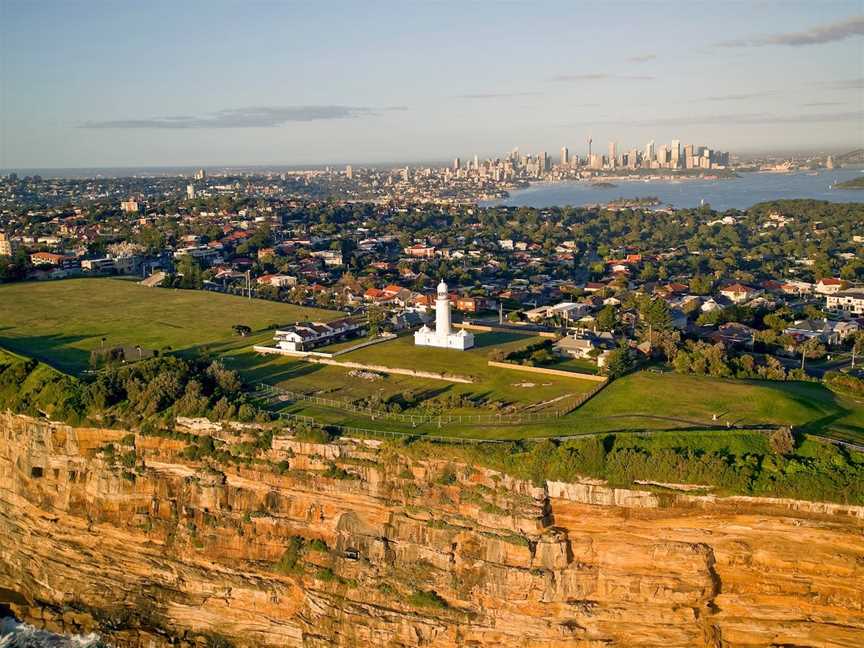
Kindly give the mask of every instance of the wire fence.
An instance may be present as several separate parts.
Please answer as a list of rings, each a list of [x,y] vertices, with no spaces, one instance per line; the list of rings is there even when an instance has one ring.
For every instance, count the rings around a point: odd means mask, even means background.
[[[369,416],[373,421],[377,419],[410,422],[415,425],[430,423],[441,428],[461,422],[468,424],[479,415],[422,416],[372,410],[355,406],[348,408],[345,402],[297,393],[260,383],[254,397],[283,402],[295,399],[350,411]],[[503,439],[434,435],[419,430],[415,432],[375,429],[324,422],[310,416],[285,412],[276,412],[280,419],[304,423],[312,427],[333,430],[341,435],[362,438],[419,438],[437,442],[463,444],[499,444],[512,443],[513,439]],[[777,425],[760,423],[748,425],[734,425],[718,426],[716,422],[706,422],[640,413],[628,413],[601,417],[597,420],[641,418],[678,423],[685,423],[690,426],[686,431],[699,432],[713,431],[731,433],[746,431],[768,434],[777,429]],[[622,430],[621,429],[569,434],[530,435],[521,439],[525,441],[563,440],[617,434],[628,434],[638,436],[647,436],[668,431],[685,431],[685,428]],[[808,436],[819,442],[832,444],[853,451],[864,452],[864,445],[836,438],[808,433]],[[605,387],[607,383],[599,383],[595,388],[579,397],[576,404],[567,411],[556,411],[555,416],[546,416],[545,420],[555,420],[576,409]],[[516,425],[512,415],[490,415],[491,424]]]
[[[521,425],[554,421],[571,412],[595,395],[604,387],[606,383],[598,383],[597,387],[568,401],[568,406],[544,412],[503,412],[492,414],[460,414],[450,413],[428,414],[393,412],[379,408],[359,405],[346,400],[339,400],[296,392],[260,383],[254,396],[269,402],[305,402],[320,406],[341,410],[363,415],[375,420],[392,421],[410,425],[414,427],[431,424],[439,427],[455,425]]]
[[[336,431],[341,436],[363,438],[379,438],[383,437],[404,439],[409,438],[415,438],[445,443],[468,444],[497,444],[512,443],[512,441],[500,439],[475,438],[460,436],[443,436],[424,433],[417,433],[365,428],[335,424],[322,423],[313,417],[290,413],[281,412],[277,415],[284,420],[304,423],[312,427]]]

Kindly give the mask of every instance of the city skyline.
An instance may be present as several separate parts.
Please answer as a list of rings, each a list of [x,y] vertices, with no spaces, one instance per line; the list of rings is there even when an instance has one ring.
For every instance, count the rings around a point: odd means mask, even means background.
[[[237,4],[123,6],[105,3],[78,5],[0,0],[2,117],[0,121],[1,168],[355,164],[452,159],[454,151],[486,158],[516,145],[525,151],[547,151],[556,159],[562,145],[583,158],[589,134],[599,152],[611,139],[643,150],[648,140],[706,142],[737,153],[801,149],[838,150],[864,147],[864,82],[860,2],[788,3],[756,6],[669,3],[596,5],[421,5],[405,16],[385,4],[368,7],[251,4],[239,13]]]

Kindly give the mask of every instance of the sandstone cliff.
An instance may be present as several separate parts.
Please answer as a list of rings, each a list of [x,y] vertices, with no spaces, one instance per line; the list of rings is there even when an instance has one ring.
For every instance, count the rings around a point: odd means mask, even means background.
[[[181,458],[184,441],[103,429],[73,427],[0,413],[0,599],[26,620],[61,632],[99,630],[116,646],[342,646],[651,647],[792,646],[847,647],[864,645],[864,508],[747,498],[717,498],[613,489],[593,480],[536,486],[490,471],[433,459],[415,460],[373,441],[343,440],[330,444],[305,443],[277,436],[267,454],[272,463],[214,467]]]

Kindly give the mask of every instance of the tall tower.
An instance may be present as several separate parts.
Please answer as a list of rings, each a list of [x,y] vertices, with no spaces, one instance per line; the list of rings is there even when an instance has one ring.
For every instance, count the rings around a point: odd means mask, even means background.
[[[570,160],[569,155],[569,149],[564,145],[561,149],[561,153],[560,162],[561,166],[565,166],[568,165]]]
[[[451,317],[449,295],[447,285],[442,278],[437,288],[436,311],[436,336],[440,339],[445,340],[451,333]]]
[[[655,142],[652,138],[648,143],[645,150],[645,160],[649,163],[654,161],[655,157]]]
[[[615,142],[609,142],[609,165],[614,168],[617,164],[617,147]]]
[[[672,140],[671,157],[671,163],[672,167],[677,168],[680,166],[681,150],[680,140]]]
[[[593,142],[591,135],[589,135],[587,140],[588,146],[588,153],[589,165],[591,160],[592,152],[592,140]]]

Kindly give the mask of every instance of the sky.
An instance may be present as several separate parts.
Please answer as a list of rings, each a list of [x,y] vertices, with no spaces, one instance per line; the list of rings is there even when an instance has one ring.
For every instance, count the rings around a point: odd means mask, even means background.
[[[405,162],[500,155],[518,146],[522,152],[547,151],[556,157],[561,146],[585,156],[589,134],[602,152],[613,139],[621,150],[675,140],[738,153],[795,150],[847,150],[864,147],[864,0],[838,1],[532,2],[350,2],[113,1],[0,0],[0,169],[134,166],[283,165]]]

